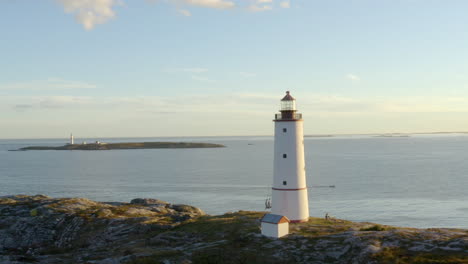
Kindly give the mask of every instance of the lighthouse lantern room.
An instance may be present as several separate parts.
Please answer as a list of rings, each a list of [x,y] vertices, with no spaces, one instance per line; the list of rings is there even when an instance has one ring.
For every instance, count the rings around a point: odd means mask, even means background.
[[[307,221],[309,217],[308,196],[306,180],[304,154],[303,125],[302,114],[296,112],[296,100],[291,96],[288,90],[281,102],[281,106],[280,113],[275,115],[274,158],[274,169],[272,195],[272,213],[285,216],[292,222],[302,222]]]

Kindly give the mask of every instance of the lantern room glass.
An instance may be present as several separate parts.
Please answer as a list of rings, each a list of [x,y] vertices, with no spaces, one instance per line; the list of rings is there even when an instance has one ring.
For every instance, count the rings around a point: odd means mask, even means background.
[[[281,101],[280,110],[281,111],[296,111],[296,101],[294,100],[283,100],[285,101]]]

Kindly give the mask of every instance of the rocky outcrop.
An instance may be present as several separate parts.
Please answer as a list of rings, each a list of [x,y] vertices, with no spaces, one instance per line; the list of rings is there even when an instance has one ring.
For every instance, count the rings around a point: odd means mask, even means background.
[[[128,256],[137,256],[144,253],[129,254],[140,245],[145,245],[147,239],[160,233],[174,228],[184,222],[205,215],[202,210],[190,206],[174,205],[159,200],[137,199],[147,202],[121,203],[110,204],[97,202],[82,198],[68,198],[56,199],[42,195],[32,196],[18,195],[0,198],[0,263],[24,263],[32,261],[42,263],[97,263],[104,259],[113,259],[110,263],[116,263]]]
[[[201,209],[187,205],[176,205],[155,199],[135,199],[128,203],[101,203],[82,198],[65,198],[57,199],[42,195],[30,196],[17,195],[0,198],[0,263],[99,263],[103,264],[120,263],[140,264],[145,263],[397,263],[468,263],[468,231],[459,229],[426,229],[398,228],[367,223],[356,223],[343,220],[312,218],[306,223],[290,225],[291,234],[281,239],[264,238],[260,233],[259,220],[264,213],[242,211],[215,216],[206,215]]]

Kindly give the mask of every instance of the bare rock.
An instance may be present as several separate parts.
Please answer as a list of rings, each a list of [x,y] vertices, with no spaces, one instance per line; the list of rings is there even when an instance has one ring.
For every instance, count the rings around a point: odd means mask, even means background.
[[[131,204],[146,205],[165,205],[169,204],[168,202],[157,199],[145,198],[136,198],[130,201]]]
[[[129,208],[126,212],[125,210],[125,215],[127,215],[137,217],[144,217],[153,216],[157,215],[157,213],[150,210],[138,208]]]
[[[187,205],[177,204],[176,204],[169,206],[173,209],[178,212],[187,213],[194,215],[206,215],[206,213],[202,210],[199,208],[193,206]]]

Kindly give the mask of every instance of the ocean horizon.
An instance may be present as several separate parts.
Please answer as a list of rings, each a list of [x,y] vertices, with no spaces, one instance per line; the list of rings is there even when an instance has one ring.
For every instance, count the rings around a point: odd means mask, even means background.
[[[75,143],[99,141],[108,142],[175,141],[219,143],[227,146],[220,149],[158,149],[91,151],[7,151],[28,146],[58,146],[68,143],[67,139],[0,139],[0,196],[19,194],[43,194],[55,197],[83,197],[99,201],[115,201],[128,202],[134,198],[154,198],[197,206],[210,214],[221,214],[229,211],[248,210],[263,211],[265,199],[271,194],[273,167],[273,136],[227,136],[221,137],[201,137],[75,138]],[[305,143],[307,183],[309,188],[309,208],[311,216],[322,217],[327,213],[338,218],[355,221],[373,222],[390,225],[427,228],[434,227],[468,228],[468,207],[466,203],[468,195],[464,187],[468,185],[468,152],[468,134],[458,133],[410,134],[397,133],[360,135],[306,136]]]

